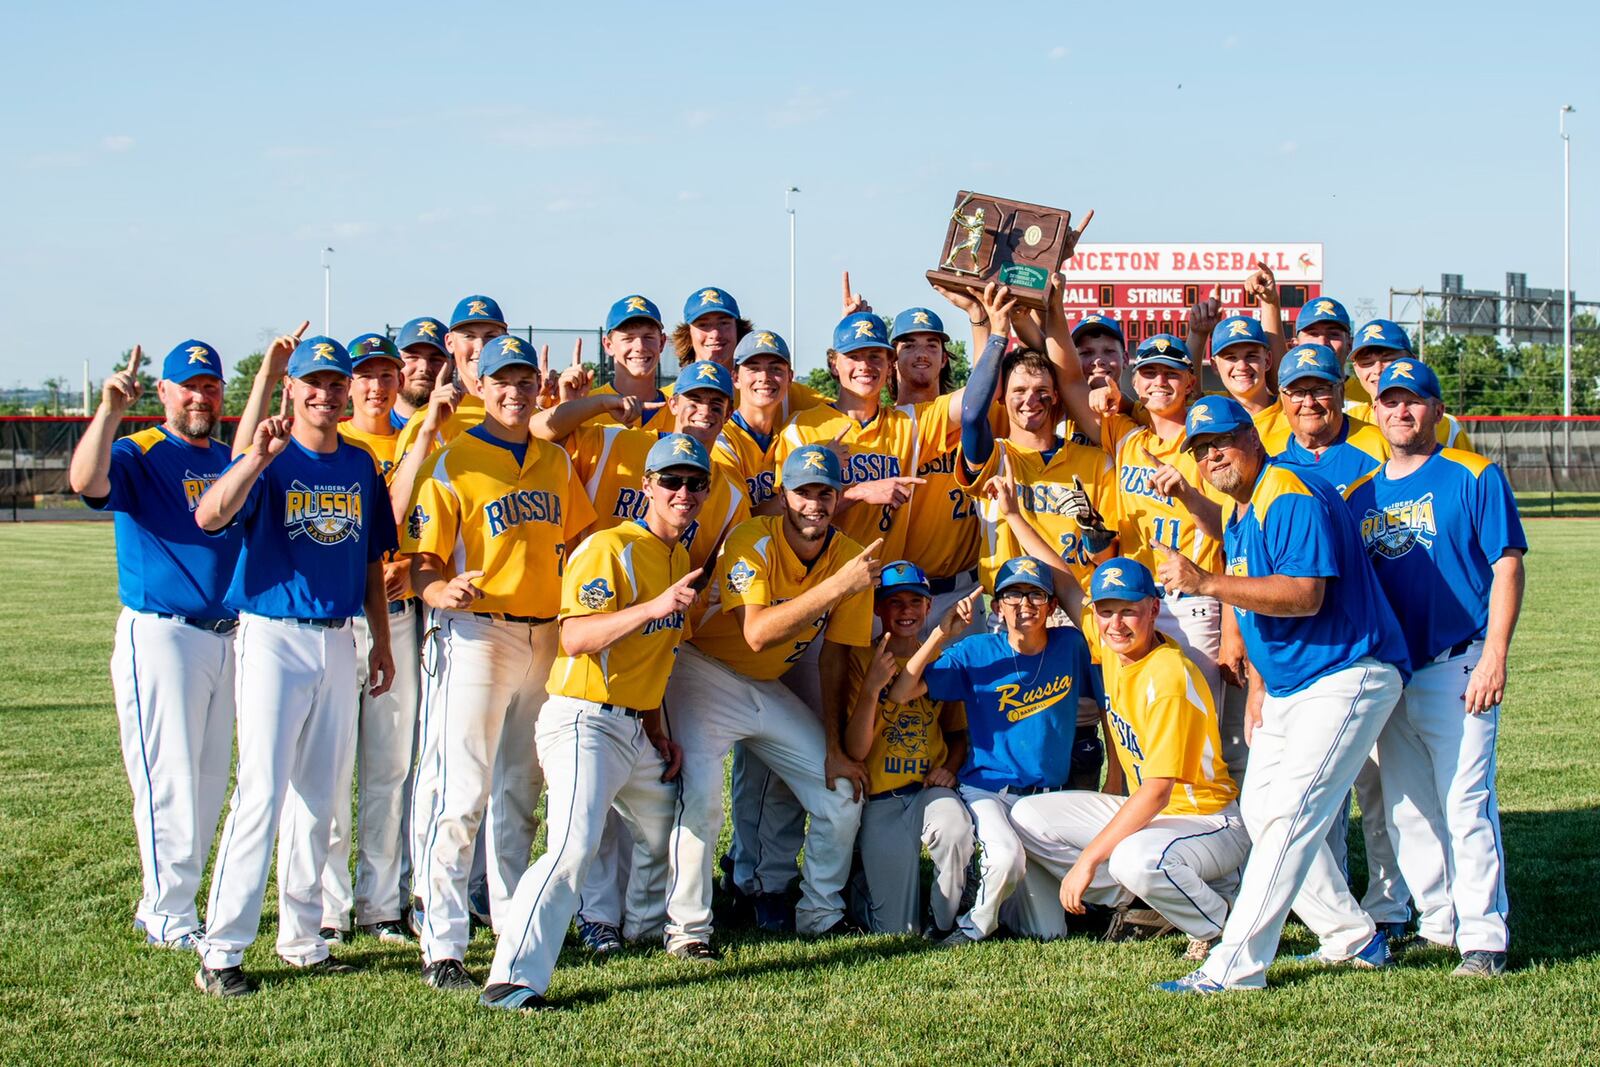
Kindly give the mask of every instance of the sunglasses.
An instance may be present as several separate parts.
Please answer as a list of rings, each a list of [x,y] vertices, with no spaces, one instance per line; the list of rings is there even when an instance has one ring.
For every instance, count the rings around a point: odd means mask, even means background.
[[[1008,589],[998,595],[999,601],[1006,604],[1016,605],[1026,601],[1029,605],[1037,607],[1046,604],[1050,598],[1050,594],[1036,590],[1025,590]]]
[[[662,473],[654,475],[655,482],[668,492],[674,492],[686,487],[691,494],[705,493],[708,489],[710,482],[708,477],[700,475],[692,476]]]

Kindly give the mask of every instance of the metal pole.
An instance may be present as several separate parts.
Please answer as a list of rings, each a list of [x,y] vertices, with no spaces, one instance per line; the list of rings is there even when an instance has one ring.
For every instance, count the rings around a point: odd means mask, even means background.
[[[1570,240],[1570,139],[1565,129],[1565,121],[1568,113],[1576,110],[1570,105],[1563,105],[1560,112],[1560,134],[1563,145],[1563,305],[1563,415],[1571,417],[1571,317]]]
[[[789,313],[788,340],[791,352],[798,358],[799,348],[796,333],[796,302],[795,297],[796,275],[796,223],[795,210],[790,201],[791,194],[800,193],[799,187],[790,186],[785,189],[785,209],[788,216],[789,232]]]
[[[335,253],[333,247],[325,247],[322,251],[322,265],[324,272],[324,336],[331,336],[331,264],[328,259],[329,254]]]

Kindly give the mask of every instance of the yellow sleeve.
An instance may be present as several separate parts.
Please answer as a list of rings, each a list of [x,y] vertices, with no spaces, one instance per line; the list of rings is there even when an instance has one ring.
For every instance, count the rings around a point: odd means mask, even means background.
[[[824,633],[826,639],[837,644],[852,646],[870,646],[874,603],[874,590],[870,586],[847,597],[837,604],[830,614]],[[839,565],[834,572],[865,550],[860,546],[851,544],[849,554],[841,553]]]
[[[942,456],[959,446],[961,430],[958,411],[952,420],[952,394],[946,393],[925,404],[915,406],[912,410],[917,434],[916,446],[919,459],[922,463]]]
[[[460,528],[459,502],[454,491],[434,476],[444,457],[436,456],[429,460],[416,482],[399,549],[401,554],[431,553],[449,564],[452,559]]]
[[[605,432],[602,424],[591,422],[579,427],[559,443],[569,456],[581,482],[587,483],[593,476],[604,446]]]
[[[1200,780],[1201,755],[1205,739],[1202,717],[1191,704],[1178,696],[1162,696],[1147,706],[1142,716],[1144,757],[1141,763],[1141,778],[1169,778],[1192,783]]]
[[[597,536],[586,541],[569,560],[563,576],[560,615],[562,619],[614,612],[631,604],[635,594],[629,582],[614,540]]]
[[[583,530],[595,522],[597,516],[575,464],[563,455],[567,462],[566,509],[564,513],[563,533],[567,544],[572,544]]]
[[[871,647],[864,648],[854,647],[847,660],[846,717],[853,710],[855,702],[859,698],[861,685],[864,680],[867,662],[874,651]]]

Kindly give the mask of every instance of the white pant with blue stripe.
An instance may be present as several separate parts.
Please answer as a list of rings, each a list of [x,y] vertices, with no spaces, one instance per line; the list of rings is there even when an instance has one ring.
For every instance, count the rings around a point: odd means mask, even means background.
[[[1209,940],[1219,934],[1228,911],[1227,901],[1210,885],[1233,879],[1249,852],[1249,839],[1236,803],[1212,815],[1158,815],[1144,828],[1126,837],[1096,870],[1083,900],[1112,907],[1129,904],[1137,896],[1190,937]],[[1086,848],[1127,802],[1127,797],[1087,791],[1068,791],[1023,798],[1011,809],[1011,819],[1029,858],[1045,867],[1058,881],[1066,876]]]
[[[1334,960],[1352,956],[1375,934],[1374,923],[1353,898],[1327,843],[1328,826],[1342,813],[1348,792],[1399,698],[1402,678],[1395,667],[1370,658],[1317,679],[1300,691],[1282,697],[1264,696],[1261,725],[1255,729],[1240,807],[1253,844],[1236,900],[1220,939],[1201,968],[1207,977],[1227,987],[1264,988],[1265,971],[1276,955],[1284,923],[1291,907],[1319,938],[1322,955]]]

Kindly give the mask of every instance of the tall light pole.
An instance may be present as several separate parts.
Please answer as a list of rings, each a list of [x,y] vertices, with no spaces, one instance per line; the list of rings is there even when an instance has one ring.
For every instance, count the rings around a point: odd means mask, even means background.
[[[1562,105],[1560,113],[1560,134],[1563,144],[1563,189],[1564,199],[1563,222],[1563,238],[1563,415],[1571,416],[1571,316],[1570,241],[1570,139],[1565,128],[1566,115],[1576,110],[1570,105]]]
[[[796,229],[795,210],[791,203],[790,196],[801,191],[798,187],[790,186],[785,189],[785,210],[788,216],[789,234],[789,317],[788,340],[791,352],[798,356],[799,348],[796,333],[795,268],[795,241]]]
[[[324,336],[331,336],[331,264],[328,257],[336,251],[331,247],[325,247],[321,254],[321,263],[324,273]]]

